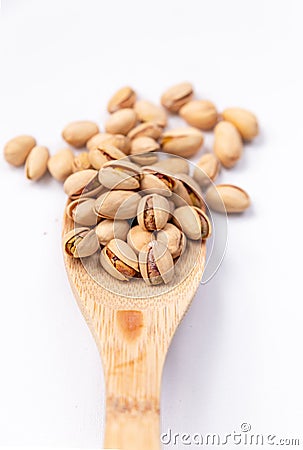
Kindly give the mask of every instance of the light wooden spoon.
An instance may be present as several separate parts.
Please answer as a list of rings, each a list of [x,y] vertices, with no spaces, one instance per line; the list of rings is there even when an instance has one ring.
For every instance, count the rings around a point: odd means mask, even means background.
[[[149,287],[142,281],[126,282],[129,294],[135,297],[126,297],[109,291],[96,282],[83,265],[81,261],[65,255],[65,265],[72,290],[85,319],[94,337],[101,355],[104,371],[106,390],[106,419],[104,448],[109,449],[136,450],[160,450],[160,388],[162,372],[166,355],[172,338],[194,296],[202,277],[205,260],[205,243],[203,242],[199,249],[193,265],[186,278],[166,293],[150,297],[153,287]],[[64,214],[63,234],[73,228],[73,222]],[[112,279],[112,283],[123,283]],[[193,255],[193,252],[187,251],[187,255]]]

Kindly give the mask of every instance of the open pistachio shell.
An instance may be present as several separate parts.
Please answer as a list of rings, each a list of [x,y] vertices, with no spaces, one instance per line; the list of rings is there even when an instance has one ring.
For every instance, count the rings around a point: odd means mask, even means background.
[[[94,211],[95,200],[91,198],[85,197],[81,197],[76,199],[69,203],[69,204],[66,208],[66,212],[69,218],[70,218],[76,223],[80,225],[87,226],[92,226],[96,225],[99,220]]]
[[[165,227],[157,233],[157,241],[161,242],[167,247],[171,254],[174,259],[178,257],[182,254],[186,247],[186,237],[184,233],[177,227],[171,223],[167,223]]]
[[[167,123],[167,116],[165,110],[159,106],[158,106],[151,102],[144,100],[139,100],[134,104],[134,109],[137,114],[138,120],[142,122],[152,122],[156,123],[159,127],[165,127]]]
[[[127,235],[127,242],[135,252],[137,255],[143,247],[145,245],[150,242],[153,238],[153,233],[149,231],[142,229],[141,226],[137,225],[137,226],[132,227],[129,231]]]
[[[138,204],[141,199],[141,197],[138,193],[130,191],[124,190],[112,190],[101,195],[95,202],[95,211],[97,215],[104,218],[115,219],[121,220],[128,219],[135,217],[137,213]]]
[[[185,202],[192,206],[196,206],[200,207],[205,204],[203,199],[201,191],[199,186],[193,178],[186,174],[176,174],[176,181],[174,189],[175,196],[174,199],[176,206],[183,206]]]
[[[63,238],[63,245],[65,253],[76,258],[88,257],[97,252],[100,247],[95,231],[85,227],[76,228],[67,233]]]
[[[144,190],[146,194],[151,193],[156,193],[168,197],[172,196],[172,191],[175,185],[175,181],[173,175],[169,172],[165,170],[161,169],[154,168],[153,166],[147,166],[142,169],[141,190]]]
[[[150,137],[143,136],[135,138],[132,142],[131,147],[130,155],[131,160],[138,164],[143,165],[149,165],[153,164],[158,161],[158,156],[155,152],[160,149],[160,147],[157,141]]]
[[[124,153],[116,147],[106,142],[105,143],[101,143],[98,147],[89,151],[89,160],[91,165],[98,171],[106,162],[121,159],[125,157]]]
[[[64,192],[72,199],[78,198],[82,195],[86,197],[93,197],[98,195],[104,188],[100,183],[98,179],[98,171],[91,169],[87,169],[72,174],[65,180],[64,185]]]
[[[122,281],[129,281],[131,278],[140,276],[137,256],[128,244],[122,240],[118,239],[112,239],[103,249],[101,252],[100,259],[101,264],[106,271],[111,275],[116,278]]]
[[[174,129],[165,131],[162,135],[161,140],[162,147],[164,152],[174,154],[180,156],[184,158],[188,158],[196,154],[202,145],[204,141],[204,137],[201,131],[195,128],[191,127],[181,127]]]
[[[193,173],[193,177],[196,182],[203,188],[207,187],[210,183],[210,182],[215,180],[218,175],[220,171],[220,163],[216,156],[212,153],[205,153],[197,163]]]
[[[159,161],[152,165],[155,167],[159,168],[163,170],[168,170],[173,174],[178,174],[183,173],[188,174],[189,172],[189,166],[188,161],[182,158],[170,157]]]
[[[95,232],[101,245],[105,245],[114,238],[119,239],[125,241],[130,228],[130,226],[127,220],[120,220],[104,219],[95,227]]]
[[[143,122],[132,129],[128,134],[128,138],[132,140],[138,137],[147,136],[145,137],[150,137],[154,139],[158,139],[161,136],[163,128],[156,124],[158,123],[152,122]]]
[[[155,285],[163,283],[167,284],[172,280],[174,273],[174,264],[172,256],[169,251],[167,247],[161,242],[156,241],[152,241],[151,243],[145,245],[142,249],[139,254],[139,263],[141,274],[145,282],[150,285]]]
[[[136,94],[132,88],[128,86],[126,86],[121,88],[117,91],[115,93],[111,98],[108,103],[107,108],[110,113],[112,113],[120,109],[125,108],[129,108],[133,106],[136,100]]]
[[[176,226],[185,233],[188,238],[194,240],[205,239],[210,236],[211,232],[211,225],[209,220],[206,214],[200,209],[196,207],[188,206],[181,206],[183,207],[176,208],[173,215],[173,221]]]
[[[157,194],[151,194],[143,197],[140,201],[138,207],[137,219],[140,226],[145,230],[152,231],[162,229],[166,225],[169,216],[170,208],[168,201],[165,197]]]
[[[140,186],[140,168],[134,164],[129,161],[121,160],[116,161],[108,162],[100,169],[99,176],[99,180],[101,184],[109,189],[137,190]]]

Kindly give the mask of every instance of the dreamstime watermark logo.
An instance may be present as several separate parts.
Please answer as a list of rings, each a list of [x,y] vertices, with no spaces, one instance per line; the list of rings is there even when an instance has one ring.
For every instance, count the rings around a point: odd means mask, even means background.
[[[161,434],[161,443],[164,445],[177,446],[178,449],[180,445],[211,446],[241,445],[250,446],[255,445],[264,446],[287,446],[296,447],[300,446],[301,442],[300,438],[282,438],[275,434],[265,434],[253,433],[251,425],[247,422],[243,422],[238,430],[227,434],[207,433],[209,434],[193,433],[193,434],[182,432],[184,433],[173,433],[170,428],[165,432]]]

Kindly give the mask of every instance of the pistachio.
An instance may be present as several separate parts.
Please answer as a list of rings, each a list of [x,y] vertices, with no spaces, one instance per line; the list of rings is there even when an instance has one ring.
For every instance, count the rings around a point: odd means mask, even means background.
[[[103,218],[116,219],[123,220],[132,218],[136,216],[138,205],[141,197],[138,193],[130,191],[124,190],[114,190],[105,193],[98,197],[95,203],[95,211],[97,215]]]
[[[101,144],[113,137],[113,135],[109,133],[98,133],[88,140],[86,144],[86,147],[88,151],[96,149]]]
[[[160,195],[164,195],[165,197],[169,197],[172,195],[172,191],[175,185],[175,181],[171,173],[162,169],[157,169],[152,166],[148,166],[143,168],[141,183],[141,190],[145,191],[144,194],[151,194],[155,193]]]
[[[184,159],[182,158],[170,157],[165,159],[164,159],[157,162],[152,165],[155,167],[160,168],[165,170],[169,170],[172,174],[176,174],[183,173],[188,174],[189,172],[189,166],[188,162]]]
[[[158,139],[161,135],[162,131],[162,127],[158,126],[157,123],[151,121],[149,122],[145,122],[138,125],[131,130],[128,134],[129,139],[134,139],[138,137],[144,136],[153,138],[154,139]]]
[[[75,156],[72,165],[72,169],[73,173],[83,170],[90,169],[91,167],[90,160],[89,162],[88,152],[86,151],[84,151]]]
[[[151,194],[143,197],[140,201],[138,206],[137,217],[138,222],[142,229],[150,231],[158,230],[164,228],[168,220],[170,209],[169,203],[166,198],[160,195],[156,194]]]
[[[110,241],[115,238],[125,241],[129,232],[130,226],[127,220],[120,220],[104,219],[95,227],[95,232],[101,245],[106,245]]]
[[[95,226],[99,220],[94,211],[95,200],[91,198],[87,197],[81,197],[70,202],[66,208],[66,214],[76,223],[83,226]]]
[[[134,109],[137,114],[138,120],[142,122],[152,122],[156,123],[160,127],[165,127],[167,123],[167,116],[165,111],[160,107],[151,102],[143,100],[135,102]]]
[[[117,111],[110,115],[106,122],[105,127],[106,132],[114,134],[120,134],[125,135],[135,126],[137,121],[137,117],[136,113],[133,109],[129,108],[125,108]]]
[[[47,147],[41,146],[35,146],[30,152],[26,160],[25,169],[25,173],[27,178],[31,180],[37,180],[41,178],[45,174],[47,170],[47,164],[49,157],[49,151]]]
[[[185,202],[192,206],[204,207],[204,203],[199,185],[193,179],[193,178],[186,174],[176,174],[176,181],[175,186],[173,191],[176,195],[174,197],[174,202],[176,206],[183,206]]]
[[[99,133],[99,129],[96,123],[89,121],[76,121],[69,124],[63,129],[62,134],[63,139],[68,143],[73,146],[77,148],[83,147],[87,142],[90,138]]]
[[[120,150],[112,145],[109,144],[105,142],[105,143],[100,144],[96,149],[93,149],[89,151],[89,159],[90,163],[94,168],[94,169],[98,170],[103,167],[103,165],[109,161],[111,161],[124,158],[125,154]]]
[[[95,231],[85,227],[76,228],[67,233],[63,238],[63,247],[66,254],[75,258],[87,257],[97,252],[100,247]]]
[[[182,118],[190,125],[198,128],[204,130],[211,130],[216,124],[218,120],[218,114],[215,106],[212,102],[205,100],[192,100],[186,104],[180,109],[179,113]]]
[[[131,278],[140,276],[138,263],[137,256],[128,244],[122,240],[118,239],[112,239],[103,249],[101,252],[100,259],[101,264],[106,271],[111,275],[116,278],[122,281],[129,281]]]
[[[127,242],[135,252],[137,254],[140,252],[144,245],[145,245],[151,241],[153,237],[153,233],[149,231],[145,230],[143,230],[138,224],[130,229],[127,235]]]
[[[175,209],[173,216],[173,221],[176,226],[185,233],[188,238],[194,240],[205,239],[209,237],[211,233],[211,225],[206,213],[199,208],[191,206],[182,206]]]
[[[30,152],[36,145],[36,140],[31,136],[25,135],[21,135],[14,138],[7,142],[4,148],[4,157],[8,163],[17,167],[23,165],[26,159]]]
[[[257,119],[255,115],[251,112],[245,109],[239,108],[228,108],[223,111],[222,115],[225,120],[233,124],[237,129],[241,135],[244,140],[250,140],[257,136],[259,132],[259,128]]]
[[[98,171],[91,169],[87,169],[72,174],[65,180],[63,188],[65,193],[72,199],[78,198],[82,195],[85,197],[93,197],[98,195],[104,188],[100,183],[98,179]]]
[[[202,145],[204,140],[204,136],[200,131],[195,128],[189,127],[181,127],[176,129],[168,130],[162,134],[161,142],[163,150],[167,153],[171,153],[186,158],[188,158],[196,154],[199,149]]]
[[[220,121],[216,126],[214,132],[214,152],[217,157],[220,161],[225,167],[229,168],[233,167],[242,155],[243,145],[241,137],[237,129],[233,124],[226,121]]]
[[[158,155],[152,152],[158,151],[160,147],[158,143],[154,139],[149,137],[142,136],[132,140],[131,145],[131,160],[141,165],[149,165],[155,163],[158,159]]]
[[[99,173],[99,180],[102,185],[109,189],[135,190],[140,187],[140,170],[138,166],[129,161],[119,160],[117,161],[112,161],[105,164],[101,169]]]
[[[166,246],[162,242],[158,241],[152,241],[143,247],[139,254],[139,263],[141,274],[145,282],[149,285],[157,285],[163,283],[167,284],[171,281],[174,275],[174,264],[172,256]]]
[[[68,148],[63,148],[65,149],[60,150],[54,155],[49,158],[48,163],[48,169],[52,176],[59,181],[64,181],[72,172],[74,157],[72,150]]]
[[[178,112],[180,108],[184,105],[189,101],[190,101],[193,95],[193,87],[191,83],[187,82],[184,82],[179,84],[175,85],[170,88],[162,95],[161,100],[161,104],[165,107],[171,112]]]
[[[171,223],[167,223],[165,227],[157,233],[157,241],[161,242],[167,247],[173,258],[173,259],[177,258],[182,254],[186,247],[186,236],[181,230]]]
[[[109,113],[113,113],[120,109],[125,108],[131,108],[134,104],[136,100],[136,94],[132,88],[128,86],[127,86],[118,90],[112,97],[109,101],[107,107]]]
[[[128,155],[130,150],[130,140],[128,137],[121,134],[114,134],[116,135],[112,135],[105,140],[104,143],[111,145],[117,148],[121,151],[126,155]]]
[[[244,190],[237,186],[228,184],[219,184],[221,185],[212,186],[207,190],[206,195],[206,201],[209,207],[214,210],[219,212],[226,213],[238,213],[242,212],[250,206],[250,197]]]
[[[205,153],[201,158],[196,164],[196,166],[194,170],[193,177],[198,184],[203,188],[209,185],[211,181],[214,181],[219,173],[220,169],[220,162],[214,154],[210,153]]]

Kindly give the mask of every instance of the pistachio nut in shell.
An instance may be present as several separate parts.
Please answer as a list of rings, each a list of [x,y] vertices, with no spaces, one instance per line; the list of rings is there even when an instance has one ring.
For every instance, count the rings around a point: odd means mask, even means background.
[[[151,194],[155,193],[166,197],[170,197],[172,195],[172,191],[175,185],[175,181],[173,175],[168,171],[161,169],[155,168],[152,166],[147,166],[142,169],[141,190],[146,194]]]
[[[220,171],[220,163],[217,157],[212,153],[205,153],[196,164],[196,166],[193,173],[193,177],[196,182],[203,188],[209,185],[211,181],[215,181]]]
[[[72,174],[65,180],[63,188],[65,193],[72,199],[78,198],[82,195],[85,197],[93,197],[98,195],[104,188],[100,183],[98,179],[98,171],[91,169],[87,169]]]
[[[100,169],[99,174],[99,180],[102,185],[109,189],[135,190],[140,187],[140,168],[136,165],[129,161],[121,159],[122,160],[112,161],[107,163]]]
[[[142,229],[141,226],[137,225],[130,229],[127,235],[127,242],[135,252],[137,255],[143,247],[145,245],[150,242],[153,238],[153,233],[149,231]]]
[[[4,155],[5,159],[8,163],[17,167],[23,165],[26,159],[30,152],[36,145],[36,140],[31,136],[25,135],[21,135],[14,138],[7,142],[4,148]]]
[[[139,202],[141,200],[141,196],[137,193],[132,191],[122,190],[113,190],[103,194],[96,199],[95,206],[95,211],[97,215],[103,218],[115,219],[122,220],[126,219],[130,219],[136,216]]]
[[[109,133],[98,133],[88,140],[86,144],[86,147],[88,151],[96,149],[101,144],[106,141],[110,139],[113,135]]]
[[[152,122],[156,123],[159,127],[165,127],[167,124],[167,116],[165,110],[159,106],[158,106],[151,102],[144,100],[139,100],[134,104],[134,109],[137,115],[139,121],[144,122]]]
[[[181,127],[170,130],[168,130],[162,134],[161,141],[162,148],[164,152],[174,154],[180,156],[184,158],[188,158],[196,154],[202,145],[204,141],[204,137],[201,131],[195,128],[189,127]]]
[[[182,230],[189,239],[194,240],[205,239],[210,236],[211,232],[211,225],[206,213],[199,208],[191,206],[182,206],[175,209],[173,216],[173,223],[181,230]]]
[[[125,108],[131,108],[134,104],[136,100],[136,94],[132,88],[128,86],[127,86],[120,88],[111,98],[108,103],[107,108],[108,112],[112,113],[120,109]]]
[[[122,240],[118,239],[113,239],[102,249],[100,257],[100,261],[103,268],[113,277],[122,281],[128,281],[132,278],[140,276],[137,256],[128,244]]]
[[[157,141],[150,137],[142,136],[132,140],[131,145],[131,149],[130,153],[132,161],[140,165],[151,165],[158,161],[158,154],[152,153],[160,149],[160,146]]]
[[[142,249],[139,254],[139,265],[141,274],[145,282],[149,285],[156,285],[164,283],[166,284],[171,281],[174,275],[174,262],[171,254],[166,246],[162,242],[153,240],[149,243],[145,245]]]
[[[214,210],[223,213],[238,213],[242,212],[247,209],[250,205],[250,198],[246,191],[237,186],[229,184],[221,184],[214,186],[210,186],[206,193],[206,201],[209,207]]]
[[[165,227],[166,223],[167,223],[170,211],[170,206],[167,199],[161,195],[155,194],[150,194],[143,197],[140,201],[138,205],[137,218],[139,224],[144,230],[151,231],[159,230]]]
[[[125,158],[125,154],[122,151],[110,144],[104,142],[94,149],[89,151],[89,160],[93,168],[97,170],[101,169],[105,163],[119,159]]]
[[[117,148],[121,151],[126,155],[128,155],[129,154],[131,145],[130,144],[130,138],[122,134],[114,134],[107,138],[104,142],[105,143],[113,146]]]
[[[161,103],[165,108],[174,113],[179,111],[181,107],[191,100],[193,96],[193,87],[191,83],[187,82],[183,82],[173,86],[164,92],[161,98]]]
[[[225,121],[220,121],[216,126],[214,130],[214,142],[213,146],[215,154],[224,167],[230,168],[234,166],[241,157],[243,150],[243,146],[242,139],[236,127],[232,123]]]
[[[135,127],[128,133],[128,137],[130,140],[143,136],[150,137],[154,139],[158,139],[161,135],[163,130],[157,123],[151,121],[149,122],[145,122],[141,123]]]
[[[85,227],[73,229],[69,232],[63,236],[63,247],[66,254],[75,258],[79,258],[86,257],[90,256],[98,251],[100,247],[95,231]]]
[[[62,135],[63,139],[68,143],[74,147],[79,148],[85,146],[88,140],[98,133],[99,133],[99,129],[96,123],[89,121],[77,121],[69,123],[63,130]]]
[[[241,108],[228,108],[223,111],[222,115],[225,120],[233,124],[238,130],[244,140],[251,140],[258,135],[259,131],[258,121],[255,115],[251,112],[245,109]]]
[[[186,247],[186,237],[184,233],[177,227],[171,223],[167,223],[165,227],[157,233],[156,240],[162,242],[168,249],[174,259],[178,257],[182,254]]]
[[[91,167],[91,165],[89,159],[88,152],[86,151],[84,151],[75,156],[73,161],[72,168],[73,173],[83,170],[90,169]]]
[[[190,125],[197,128],[207,131],[212,129],[216,124],[218,120],[218,113],[216,108],[214,104],[207,100],[192,100],[186,104],[180,109],[179,113],[182,118]]]
[[[125,108],[117,111],[111,114],[107,120],[105,124],[105,129],[107,133],[128,135],[126,134],[136,125],[137,121],[137,117],[136,113],[133,109],[129,108]]]
[[[73,163],[74,159],[74,155],[71,149],[65,148],[60,150],[55,154],[50,157],[48,161],[48,169],[50,173],[53,177],[59,181],[64,181],[72,172]]]
[[[204,209],[204,203],[201,190],[199,186],[194,179],[190,176],[186,174],[176,174],[176,181],[174,189],[174,194],[176,194],[173,199],[176,206],[184,206],[184,200],[188,204],[192,206],[203,207]]]
[[[45,174],[47,170],[47,164],[49,157],[49,151],[47,147],[43,146],[35,146],[30,152],[26,160],[25,167],[25,173],[27,178],[31,180],[37,180],[41,178]]]
[[[125,241],[130,228],[130,226],[127,220],[120,220],[104,219],[95,227],[95,232],[101,245],[105,245],[114,238],[119,239]]]
[[[164,170],[169,170],[172,174],[176,174],[183,173],[188,174],[189,172],[189,166],[188,161],[183,158],[171,157],[167,157],[169,158],[163,159],[153,164],[153,166]]]
[[[66,208],[66,214],[77,224],[84,226],[94,226],[98,223],[99,219],[94,212],[94,208],[95,200],[91,198],[87,197],[81,197],[74,200],[69,203]]]

